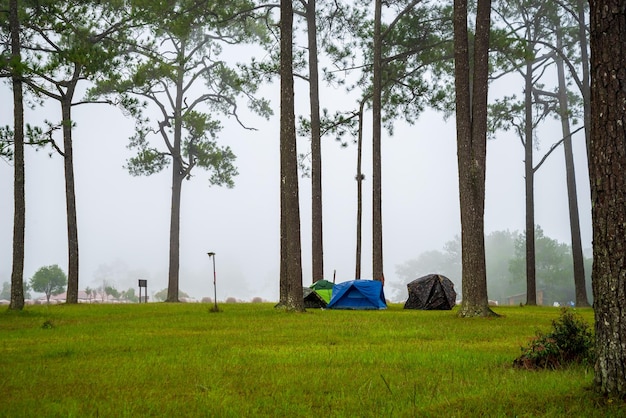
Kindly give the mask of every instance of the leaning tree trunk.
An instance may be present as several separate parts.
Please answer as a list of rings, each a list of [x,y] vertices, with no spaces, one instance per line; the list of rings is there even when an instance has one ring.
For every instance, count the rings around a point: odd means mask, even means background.
[[[25,175],[24,152],[24,120],[23,87],[21,69],[20,26],[17,0],[11,0],[9,6],[9,20],[11,36],[11,50],[12,62],[16,64],[12,69],[12,83],[14,110],[14,207],[13,250],[11,284],[11,290],[10,309],[17,310],[22,310],[24,306],[24,288],[23,284],[24,256],[25,222]]]
[[[558,95],[559,101],[559,111],[562,127],[564,149],[566,170],[566,179],[568,194],[568,201],[570,224],[575,291],[576,307],[589,307],[587,296],[585,280],[584,261],[582,246],[575,173],[571,134],[569,122],[569,111],[563,59],[559,55],[555,58],[557,69],[559,91]],[[557,48],[561,50],[561,33],[557,31]]]
[[[626,101],[626,73],[624,67],[626,60],[626,16],[623,0],[596,0],[590,2],[591,83],[591,131],[589,167],[592,202],[593,239],[593,255],[592,282],[594,295],[595,329],[596,341],[595,384],[599,392],[609,397],[626,398],[626,239],[626,175],[626,113],[623,108]]]
[[[71,117],[71,103],[76,83],[72,83],[68,88],[61,102],[62,110],[62,127],[64,143],[64,150],[63,152],[64,162],[66,197],[66,207],[68,242],[68,279],[66,299],[66,303],[71,304],[78,304],[79,273],[79,255],[76,200],[73,160],[72,126]]]
[[[382,202],[382,176],[381,161],[382,113],[382,43],[381,26],[382,0],[375,0],[374,32],[373,71],[373,85],[372,102],[373,124],[373,145],[372,154],[373,158],[372,187],[373,201],[372,210],[373,228],[372,232],[373,236],[373,267],[372,276],[374,280],[384,281],[383,258]]]
[[[462,277],[463,299],[459,313],[460,317],[490,316],[494,314],[488,306],[484,236],[484,214],[487,114],[488,60],[490,20],[490,0],[478,0],[474,46],[474,58],[473,87],[470,82],[469,40],[467,22],[467,0],[454,0],[454,42],[457,148],[461,221],[462,263],[463,268]]]
[[[315,282],[324,278],[323,247],[323,221],[322,198],[322,167],[321,146],[319,86],[316,16],[316,0],[308,0],[306,12],[307,24],[309,59],[309,84],[311,123],[311,156],[312,164],[311,171],[312,193],[312,281]]]

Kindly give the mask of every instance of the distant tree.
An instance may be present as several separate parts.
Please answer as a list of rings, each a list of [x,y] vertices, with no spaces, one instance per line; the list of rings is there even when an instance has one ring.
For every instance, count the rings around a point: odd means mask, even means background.
[[[536,147],[536,129],[549,113],[550,109],[544,105],[542,101],[534,100],[533,92],[540,86],[542,76],[546,71],[547,66],[552,64],[550,53],[545,51],[540,42],[550,37],[553,31],[547,29],[548,16],[554,12],[553,2],[537,2],[526,0],[500,1],[498,11],[500,18],[505,24],[505,30],[510,33],[513,46],[522,45],[523,55],[514,47],[510,48],[513,52],[506,56],[512,61],[512,70],[521,76],[524,82],[523,86],[524,98],[518,100],[516,95],[502,99],[492,106],[495,116],[491,118],[491,125],[507,130],[514,129],[524,149],[525,211],[526,263],[527,291],[527,305],[536,305],[536,290],[535,241],[534,233],[535,221],[534,188],[536,172],[545,158],[535,167],[533,151]]]
[[[85,292],[87,296],[88,297],[90,302],[91,302],[92,296],[92,291],[93,291],[90,287],[86,287],[85,290]]]
[[[109,285],[104,288],[105,295],[106,293],[107,297],[108,300],[108,296],[110,296],[116,299],[119,299],[120,297],[120,293],[116,288],[111,285]]]
[[[137,53],[135,62],[120,76],[101,83],[92,93],[117,97],[137,122],[137,132],[131,139],[129,147],[137,150],[137,155],[129,160],[127,167],[132,175],[152,175],[171,165],[171,195],[168,288],[167,302],[179,302],[180,232],[182,187],[183,181],[191,179],[194,168],[199,167],[210,172],[209,184],[232,188],[238,173],[234,165],[235,155],[229,147],[218,146],[216,139],[222,127],[217,115],[234,118],[242,127],[248,129],[240,119],[238,101],[245,98],[251,110],[267,118],[272,112],[266,99],[253,97],[259,85],[257,80],[243,77],[241,69],[230,65],[220,57],[224,45],[259,42],[264,40],[264,30],[243,10],[250,10],[252,5],[248,0],[232,0],[218,3],[193,0],[179,0],[171,2],[147,2],[141,11],[146,23],[137,37],[140,41],[132,47]],[[158,115],[152,121],[145,114],[148,107]]]
[[[491,0],[477,0],[476,27],[471,48],[468,27],[468,0],[454,0],[454,43],[456,115],[458,169],[461,221],[463,302],[458,315],[462,317],[489,316],[495,315],[488,305],[486,274],[484,233],[484,210],[485,188],[487,120],[487,101],[489,66],[488,54],[489,48]],[[470,50],[474,52],[470,60]]]
[[[626,265],[625,261],[626,247],[626,177],[623,172],[626,165],[626,114],[623,107],[626,102],[626,74],[624,70],[626,59],[626,17],[623,0],[596,0],[590,2],[591,88],[591,133],[589,155],[589,171],[592,201],[593,249],[593,264],[592,277],[595,319],[595,386],[602,395],[617,399],[626,399],[626,375],[624,367],[626,363]]]
[[[571,262],[571,247],[554,239],[545,236],[541,227],[537,226],[534,233],[536,245],[536,261],[537,289],[544,291],[544,303],[552,304],[552,302],[567,303],[575,300],[575,288],[571,279],[573,275],[573,266]],[[512,279],[517,286],[521,285],[525,276],[525,237],[521,234],[516,238],[515,247],[515,256],[510,263],[510,271],[512,275]]]
[[[1,291],[0,292],[0,299],[7,300],[11,301],[10,300],[11,296],[11,282],[3,282]],[[30,292],[30,287],[26,280],[25,282],[24,280],[23,288],[24,286],[24,298],[26,299],[30,299],[31,297],[29,290]]]
[[[3,282],[2,286],[2,290],[0,292],[0,299],[6,300],[10,300],[11,294],[11,283],[9,282]]]
[[[130,288],[124,292],[124,299],[129,301],[132,302],[138,302],[139,300],[135,290],[135,288],[130,287],[132,288]]]
[[[167,288],[165,288],[158,292],[157,292],[153,295],[153,299],[156,301],[165,301],[167,298]]]
[[[168,293],[168,288],[165,288],[158,292],[153,295],[154,300],[157,301],[167,301]],[[189,298],[189,295],[183,291],[179,291],[179,297],[182,298]]]
[[[507,231],[494,231],[486,236],[485,241],[486,264],[488,293],[490,300],[496,300],[504,302],[507,296],[524,292],[524,287],[523,283],[514,283],[509,268],[511,260],[515,257],[516,243],[518,240],[519,233]]]
[[[23,80],[37,96],[58,102],[61,108],[61,119],[59,123],[48,122],[50,129],[42,141],[51,143],[57,153],[63,157],[65,180],[66,216],[68,239],[68,278],[67,303],[77,303],[79,280],[79,253],[72,129],[76,125],[71,115],[74,107],[91,101],[76,100],[79,85],[86,80],[93,80],[98,76],[118,70],[121,60],[117,59],[121,53],[119,48],[128,16],[119,2],[95,2],[76,0],[59,2],[46,0],[38,2],[29,16],[23,23],[25,30],[30,34],[29,41],[22,46],[24,62],[28,63],[28,76]],[[63,142],[60,147],[52,137],[52,132],[61,129]]]
[[[406,290],[406,284],[415,279],[424,275],[432,273],[442,274],[454,282],[457,293],[461,298],[462,293],[461,278],[462,274],[461,255],[461,237],[457,235],[454,239],[445,243],[443,250],[430,250],[422,253],[416,258],[408,261],[396,267],[396,274],[401,280],[400,284],[390,282],[388,285],[397,293],[404,294]],[[517,283],[512,283],[512,275],[509,270],[509,266],[515,255],[515,245],[518,234],[514,232],[504,231],[494,231],[485,237],[485,249],[487,282],[490,299],[503,300],[508,295],[522,292],[524,288],[516,289]]]
[[[56,265],[46,266],[39,269],[30,280],[30,285],[34,291],[44,293],[49,304],[50,295],[57,295],[64,292],[68,281],[66,275],[60,267]]]

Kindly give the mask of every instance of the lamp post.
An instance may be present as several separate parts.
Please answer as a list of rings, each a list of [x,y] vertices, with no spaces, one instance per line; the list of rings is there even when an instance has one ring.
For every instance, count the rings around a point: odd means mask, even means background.
[[[213,274],[214,294],[214,311],[217,312],[218,310],[217,300],[216,287],[216,279],[215,258],[215,252],[209,252],[207,253],[210,258],[212,258],[213,264]]]

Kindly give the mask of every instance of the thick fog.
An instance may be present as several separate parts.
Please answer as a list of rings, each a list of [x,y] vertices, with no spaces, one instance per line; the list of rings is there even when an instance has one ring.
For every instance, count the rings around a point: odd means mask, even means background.
[[[234,189],[209,187],[207,173],[196,168],[192,179],[183,183],[180,243],[180,290],[196,298],[213,297],[212,262],[206,252],[215,252],[218,301],[231,297],[246,301],[258,296],[276,302],[279,289],[279,121],[278,82],[262,89],[274,104],[275,116],[269,121],[248,114],[244,119],[256,131],[244,130],[232,120],[223,119],[225,127],[219,137],[220,144],[232,147],[239,172]],[[116,108],[103,105],[85,105],[74,108],[73,117],[77,127],[73,130],[80,260],[80,289],[100,286],[104,279],[120,290],[137,287],[137,279],[148,279],[148,295],[167,287],[171,177],[169,169],[150,177],[131,177],[123,166],[132,153],[126,147],[135,125]],[[454,118],[444,121],[441,115],[428,110],[413,127],[399,122],[392,137],[384,133],[382,145],[384,268],[386,281],[397,282],[396,267],[428,250],[439,250],[460,231]],[[57,264],[67,272],[67,241],[62,157],[47,150],[26,150],[26,206],[25,279],[29,279],[42,266]],[[356,145],[343,148],[331,138],[323,139],[324,272],[327,279],[339,282],[354,279],[356,223]],[[502,133],[488,144],[485,233],[497,230],[523,231],[525,222],[523,158],[522,144],[512,134]],[[535,175],[536,223],[542,227],[546,236],[570,244],[563,149],[559,148]],[[10,281],[13,219],[13,165],[0,159],[0,282]],[[364,159],[363,278],[371,278],[371,113],[365,121]],[[583,135],[579,133],[573,137],[584,248],[591,246],[589,189]],[[310,179],[300,179],[303,285],[311,284],[311,225]],[[559,123],[555,122],[539,130],[536,161],[561,136]],[[26,120],[33,124],[60,119],[58,104],[49,101],[43,109],[28,110]],[[322,106],[332,105],[349,109],[354,102],[338,90],[323,89]],[[10,90],[2,85],[3,99],[0,103],[0,124],[10,126],[12,110]],[[308,96],[304,84],[297,85],[298,112],[306,112]],[[298,153],[308,152],[308,140],[300,139]]]

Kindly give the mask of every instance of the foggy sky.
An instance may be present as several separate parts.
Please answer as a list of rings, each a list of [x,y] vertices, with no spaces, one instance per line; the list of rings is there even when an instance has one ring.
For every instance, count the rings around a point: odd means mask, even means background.
[[[273,103],[275,116],[269,121],[250,115],[244,119],[258,130],[247,131],[227,119],[218,143],[232,147],[239,172],[234,190],[209,186],[208,173],[195,169],[192,180],[183,182],[181,215],[180,290],[199,298],[213,295],[212,264],[206,252],[216,252],[217,292],[219,301],[231,296],[245,301],[257,296],[276,302],[279,291],[279,139],[278,82],[262,88]],[[122,166],[133,153],[125,148],[134,128],[134,121],[123,116],[119,109],[102,105],[84,105],[73,109],[73,118],[77,125],[73,132],[80,261],[80,288],[101,286],[103,278],[120,290],[137,287],[137,279],[148,279],[148,295],[167,287],[171,177],[170,168],[150,177],[132,177]],[[398,121],[393,138],[383,133],[382,156],[384,267],[386,280],[397,282],[396,267],[428,250],[439,250],[460,231],[454,118],[444,121],[441,115],[428,110],[413,127]],[[44,265],[58,264],[67,273],[67,241],[62,157],[47,150],[26,149],[26,206],[25,281]],[[356,145],[343,149],[330,137],[323,139],[324,274],[331,281],[335,270],[337,282],[354,279],[356,223]],[[505,229],[523,232],[525,223],[523,149],[518,138],[500,132],[497,139],[488,143],[485,224],[485,233]],[[557,149],[535,176],[536,222],[548,237],[570,244],[563,148]],[[13,167],[0,159],[0,282],[10,281],[12,252],[13,204]],[[364,152],[363,278],[371,278],[371,113],[365,119]],[[591,247],[590,199],[583,133],[576,134],[573,139],[576,164],[583,247]],[[300,179],[303,285],[311,284],[311,240],[310,179]],[[534,155],[537,162],[553,142],[561,138],[559,122],[552,122],[539,130],[540,150]],[[46,118],[56,122],[61,116],[57,103],[49,102],[44,109],[27,110],[26,121],[36,125]],[[322,89],[322,108],[332,103],[347,110],[355,102],[339,90]],[[12,110],[10,89],[1,85],[0,124],[12,125]],[[308,111],[306,85],[297,83],[296,101],[300,112]],[[299,153],[308,151],[308,141],[299,139]],[[498,85],[491,87],[490,96],[497,95]]]

